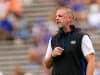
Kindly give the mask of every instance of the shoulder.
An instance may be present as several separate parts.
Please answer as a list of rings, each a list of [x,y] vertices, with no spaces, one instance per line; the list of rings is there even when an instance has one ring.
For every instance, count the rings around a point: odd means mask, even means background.
[[[71,25],[71,31],[72,33],[77,35],[80,36],[87,35],[87,33],[85,32],[80,28],[75,25]]]
[[[85,43],[91,42],[91,38],[87,35],[84,35],[82,38],[82,42],[87,42]]]
[[[87,39],[91,39],[90,38],[89,34],[84,31],[81,29],[76,29],[73,35],[73,36],[77,41],[78,39],[79,44],[81,44],[84,38],[86,41]]]
[[[76,28],[74,32],[74,35],[78,38],[83,38],[83,36],[87,35],[88,36],[90,35],[81,29],[80,28]]]

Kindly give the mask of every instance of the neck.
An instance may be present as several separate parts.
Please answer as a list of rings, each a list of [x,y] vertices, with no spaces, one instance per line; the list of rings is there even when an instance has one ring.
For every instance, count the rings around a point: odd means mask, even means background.
[[[70,24],[66,24],[68,25],[65,25],[64,29],[63,27],[64,32],[70,32],[71,31]]]
[[[70,32],[71,31],[70,26],[66,26],[63,30],[65,31],[63,32]]]

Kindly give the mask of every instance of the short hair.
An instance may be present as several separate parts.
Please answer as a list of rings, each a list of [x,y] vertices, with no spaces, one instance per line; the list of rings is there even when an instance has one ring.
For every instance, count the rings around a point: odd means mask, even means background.
[[[70,14],[72,16],[73,22],[74,23],[78,22],[76,17],[72,8],[68,6],[59,6],[56,10],[56,11],[61,9],[65,9],[67,12],[67,14]]]
[[[57,10],[64,9],[67,11],[67,14],[71,14],[72,17],[74,17],[74,13],[72,9],[73,8],[71,8],[67,6],[61,6],[57,8]]]
[[[55,22],[55,19],[56,15],[55,14],[57,10],[63,9],[67,10],[69,14],[71,14],[73,20],[74,20],[75,22],[76,18],[74,14],[74,12],[71,7],[67,6],[57,6],[52,13],[51,19]]]

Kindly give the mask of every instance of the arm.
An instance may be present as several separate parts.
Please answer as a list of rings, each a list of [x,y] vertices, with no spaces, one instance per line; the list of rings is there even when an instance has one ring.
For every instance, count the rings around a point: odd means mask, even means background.
[[[52,66],[53,60],[51,55],[49,56],[48,57],[45,61],[44,59],[44,64],[46,67],[46,68],[50,69]]]
[[[49,69],[52,67],[52,56],[51,58],[52,51],[51,44],[51,40],[50,38],[47,50],[44,61],[44,66]]]
[[[52,52],[51,44],[51,40],[49,40],[49,44],[48,47],[45,58],[44,63],[44,64],[49,70],[52,66],[53,62],[53,57],[55,57],[61,55],[64,49],[60,47],[55,47],[53,51]]]
[[[95,64],[95,55],[94,54],[90,54],[86,56],[87,64],[86,75],[93,75],[94,74]]]
[[[93,75],[95,67],[95,53],[92,43],[90,39],[87,35],[84,35],[82,41],[82,50],[83,54],[85,57],[87,62],[86,75]]]

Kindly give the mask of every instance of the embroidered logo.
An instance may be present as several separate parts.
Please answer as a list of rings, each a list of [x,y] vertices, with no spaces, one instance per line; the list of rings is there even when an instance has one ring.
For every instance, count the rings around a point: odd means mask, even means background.
[[[70,44],[76,44],[76,42],[77,41],[74,40],[70,41]]]

